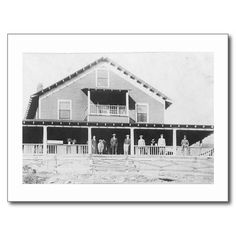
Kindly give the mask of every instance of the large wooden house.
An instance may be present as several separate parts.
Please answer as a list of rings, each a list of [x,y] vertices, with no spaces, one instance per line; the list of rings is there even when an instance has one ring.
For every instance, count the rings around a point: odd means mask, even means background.
[[[161,92],[108,58],[103,57],[48,87],[41,89],[31,96],[23,123],[23,151],[24,155],[91,155],[91,140],[94,135],[98,139],[106,140],[108,144],[114,132],[118,139],[118,154],[123,154],[123,141],[127,133],[131,136],[130,155],[138,155],[137,148],[138,137],[142,134],[146,142],[145,154],[150,155],[157,155],[158,151],[154,147],[150,145],[153,138],[157,141],[162,133],[166,141],[166,146],[164,155],[181,155],[181,141],[184,135],[187,136],[190,146],[190,150],[189,155],[212,155],[213,151],[213,147],[198,146],[194,145],[213,133],[214,126],[208,125],[165,124],[164,119],[165,110],[172,105],[171,99]],[[68,144],[68,139],[75,140],[74,144]]]

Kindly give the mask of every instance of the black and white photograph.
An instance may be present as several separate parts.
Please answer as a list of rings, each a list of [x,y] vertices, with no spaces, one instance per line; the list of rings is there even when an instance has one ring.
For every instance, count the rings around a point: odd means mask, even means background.
[[[235,173],[236,165],[234,154],[236,128],[234,124],[236,115],[235,103],[236,95],[236,85],[234,77],[236,51],[235,47],[236,27],[235,1],[184,0],[118,1],[103,0],[99,1],[56,1],[2,0],[0,4],[0,57],[1,145],[0,182],[1,188],[0,203],[1,235],[48,236],[142,236],[194,236],[236,235]]]
[[[9,131],[10,142],[9,157],[9,194],[14,199],[35,200],[102,201],[136,201],[140,200],[155,201],[204,200],[225,199],[227,192],[227,154],[225,150],[227,143],[227,131],[224,127],[228,123],[224,95],[227,84],[227,58],[227,35],[108,35],[35,35],[9,35],[8,42],[9,61],[8,65],[9,75],[11,125]]]
[[[213,96],[214,74],[213,70],[214,60],[214,54],[209,52],[171,52],[123,53],[70,53],[66,54],[56,53],[23,53],[23,88],[22,153],[23,157],[22,176],[23,184],[176,184],[214,184],[214,129]]]

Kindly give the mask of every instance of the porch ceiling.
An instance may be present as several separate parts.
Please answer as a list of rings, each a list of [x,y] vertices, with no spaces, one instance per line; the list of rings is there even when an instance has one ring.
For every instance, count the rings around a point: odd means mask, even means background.
[[[211,125],[195,125],[189,124],[191,125],[185,124],[168,124],[148,123],[125,123],[97,122],[92,122],[78,121],[72,120],[68,121],[62,120],[42,120],[36,119],[38,120],[28,119],[27,119],[22,121],[22,125],[25,126],[30,126],[28,125],[35,126],[41,126],[45,125],[56,126],[79,126],[77,127],[83,126],[104,127],[117,127],[115,128],[121,127],[119,128],[126,127],[146,128],[153,129],[157,128],[161,129],[160,128],[166,129],[165,128],[171,129],[175,128],[179,129],[192,130],[209,130],[213,131],[215,126]]]

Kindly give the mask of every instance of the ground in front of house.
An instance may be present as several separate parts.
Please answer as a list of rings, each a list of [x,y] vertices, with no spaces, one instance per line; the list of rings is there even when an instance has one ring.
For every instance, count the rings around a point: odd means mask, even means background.
[[[213,158],[192,158],[162,157],[141,157],[129,158],[118,156],[97,156],[92,158],[86,157],[62,157],[55,156],[48,158],[24,158],[23,165],[23,183],[28,184],[214,184],[214,162]]]

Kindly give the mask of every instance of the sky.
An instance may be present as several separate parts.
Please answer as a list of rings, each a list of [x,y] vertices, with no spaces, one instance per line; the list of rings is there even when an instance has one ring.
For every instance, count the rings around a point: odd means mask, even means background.
[[[214,78],[213,74],[214,54],[210,52],[154,52],[150,53],[60,53],[23,53],[23,118],[31,95],[36,92],[37,85],[41,83],[46,87],[73,73],[83,67],[103,56],[109,58],[119,64],[138,77],[150,84],[169,97],[174,102],[165,112],[165,123],[172,124],[196,124],[213,125],[214,118],[213,115],[213,94]]]

